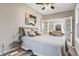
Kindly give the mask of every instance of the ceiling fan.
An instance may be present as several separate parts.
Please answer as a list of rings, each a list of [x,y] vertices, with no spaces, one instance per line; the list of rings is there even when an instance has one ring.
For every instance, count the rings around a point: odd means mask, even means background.
[[[43,10],[47,9],[48,8],[54,9],[55,7],[52,5],[55,3],[36,3],[36,5],[40,5],[43,6],[42,9]]]

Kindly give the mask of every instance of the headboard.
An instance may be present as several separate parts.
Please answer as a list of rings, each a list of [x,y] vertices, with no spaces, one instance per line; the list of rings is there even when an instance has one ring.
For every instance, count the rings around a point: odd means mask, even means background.
[[[19,27],[19,36],[25,36],[25,32],[23,27]]]

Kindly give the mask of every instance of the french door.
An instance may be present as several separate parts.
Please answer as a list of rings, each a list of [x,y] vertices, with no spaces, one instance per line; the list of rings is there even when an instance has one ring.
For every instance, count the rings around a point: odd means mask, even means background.
[[[42,30],[43,34],[48,34],[48,22],[44,22],[46,21],[42,22]]]
[[[72,37],[72,17],[68,17],[70,18],[66,18],[66,39],[68,44],[72,46],[72,40],[73,42]]]

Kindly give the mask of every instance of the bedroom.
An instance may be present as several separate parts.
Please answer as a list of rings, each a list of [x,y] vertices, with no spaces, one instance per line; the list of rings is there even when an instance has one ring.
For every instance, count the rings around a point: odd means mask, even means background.
[[[75,13],[77,13],[77,12],[75,12],[78,8],[77,8],[78,6],[77,6],[78,4],[75,4],[75,3],[54,3],[53,5],[54,5],[55,9],[53,9],[53,10],[50,8],[49,9],[46,9],[46,8],[44,10],[42,10],[43,5],[42,6],[40,6],[33,3],[27,3],[25,4],[25,3],[11,3],[9,4],[9,3],[2,3],[2,4],[0,4],[0,27],[2,28],[0,29],[0,55],[5,55],[6,54],[6,55],[10,55],[10,54],[16,54],[17,52],[14,52],[14,53],[12,52],[12,53],[8,53],[9,52],[13,49],[16,49],[16,45],[17,45],[17,48],[21,48],[19,47],[20,45],[18,43],[16,43],[18,41],[18,38],[20,39],[21,38],[22,41],[22,45],[21,47],[23,50],[27,50],[27,51],[29,50],[32,51],[33,55],[38,55],[38,56],[41,56],[42,55],[42,56],[62,56],[62,53],[63,55],[75,55],[76,53],[77,52],[77,55],[79,55],[78,53],[79,53],[78,48],[76,48],[77,51],[74,51],[74,53],[71,53],[71,50],[76,49],[74,48],[76,46],[74,45],[75,43],[74,42],[75,40],[74,40],[75,35],[74,35],[74,29],[75,27],[74,26],[76,26],[76,25],[74,25],[74,22],[75,20],[74,19],[75,19]],[[66,39],[70,39],[70,40],[68,40],[67,44],[70,44],[67,46],[67,48],[70,49],[68,50],[68,53],[66,52],[66,46],[65,46],[66,44],[65,41],[66,41]],[[29,33],[27,34],[27,31],[29,31]],[[31,32],[33,32],[33,35],[31,35],[32,34]],[[71,32],[72,34],[68,33]],[[27,35],[27,36],[24,36],[24,35]],[[31,20],[30,22],[29,20]],[[68,22],[70,22],[69,24]],[[36,32],[36,34],[34,32]],[[29,37],[27,37],[28,35]],[[52,52],[54,52],[53,54]],[[64,6],[67,5],[67,6]],[[76,8],[75,5],[76,5]],[[49,49],[46,49],[49,48]],[[48,5],[46,4],[46,5]],[[68,26],[70,26],[68,27]],[[70,30],[70,29],[72,29]],[[30,31],[32,31],[30,32]],[[29,33],[31,33],[29,34]],[[38,34],[36,35],[36,34]],[[39,35],[37,36],[37,35]],[[69,36],[69,35],[71,35]],[[26,39],[28,39],[26,40]],[[49,3],[48,3],[49,4]],[[69,30],[68,29],[69,29]],[[30,36],[29,35],[30,35]],[[23,36],[23,37],[22,36]],[[23,39],[23,40],[22,39]],[[25,41],[24,41],[25,40]],[[78,44],[77,44],[78,45]],[[7,54],[8,53],[8,54]],[[69,54],[68,54],[69,53]]]

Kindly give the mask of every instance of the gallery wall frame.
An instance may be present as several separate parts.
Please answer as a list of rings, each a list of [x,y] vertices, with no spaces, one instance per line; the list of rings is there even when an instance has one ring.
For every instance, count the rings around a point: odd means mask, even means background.
[[[25,13],[25,25],[33,26],[37,25],[36,24],[37,17],[31,14]]]

